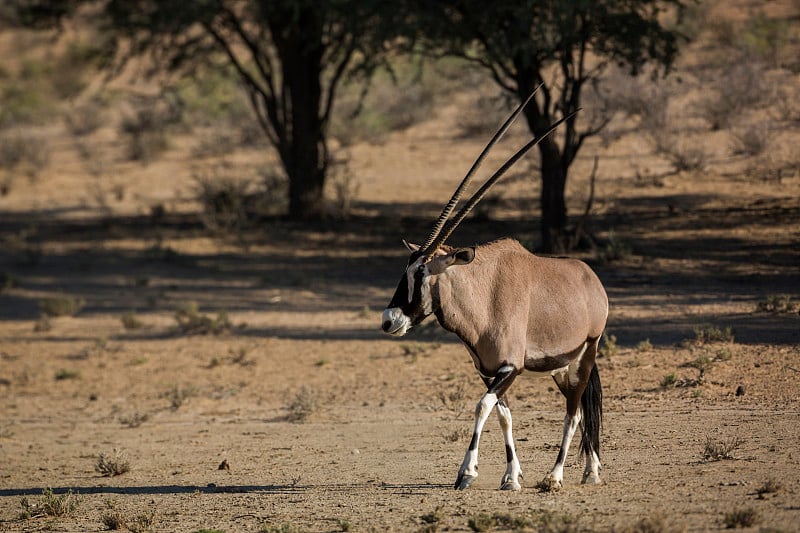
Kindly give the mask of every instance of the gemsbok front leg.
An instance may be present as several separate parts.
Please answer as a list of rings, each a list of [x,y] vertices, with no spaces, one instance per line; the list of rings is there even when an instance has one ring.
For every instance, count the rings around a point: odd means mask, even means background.
[[[468,488],[478,476],[478,452],[480,437],[484,426],[491,413],[498,404],[498,398],[502,397],[519,372],[513,365],[505,365],[499,369],[489,385],[488,389],[476,406],[475,415],[475,425],[470,444],[458,473],[454,488],[458,490],[463,490]]]

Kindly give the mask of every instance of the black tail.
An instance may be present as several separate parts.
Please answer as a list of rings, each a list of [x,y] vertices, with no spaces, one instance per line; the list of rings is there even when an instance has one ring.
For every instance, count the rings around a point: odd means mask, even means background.
[[[602,420],[602,389],[596,363],[592,368],[587,386],[581,398],[581,404],[583,413],[582,422],[582,435],[580,446],[583,453],[591,453],[593,450],[599,457],[600,453],[600,435]]]

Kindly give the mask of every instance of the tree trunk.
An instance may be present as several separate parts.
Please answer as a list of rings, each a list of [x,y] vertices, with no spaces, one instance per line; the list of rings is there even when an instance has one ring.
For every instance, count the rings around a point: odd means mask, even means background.
[[[565,197],[565,189],[567,177],[566,171],[562,163],[562,152],[552,134],[540,142],[538,146],[541,160],[540,164],[542,189],[540,197],[541,219],[541,240],[540,251],[552,254],[564,254],[568,249],[567,227],[568,218]],[[538,103],[534,101],[527,106],[524,113],[530,130],[534,135],[542,135],[550,126],[552,121],[546,109],[544,111],[538,107]],[[521,76],[518,80],[519,94],[521,98],[526,98],[534,88],[537,78],[532,75],[530,71],[526,71],[527,76]]]
[[[541,210],[541,251],[546,253],[561,254],[567,252],[568,245],[567,224],[568,220],[565,196],[566,175],[561,164],[560,152],[555,141],[548,137],[539,144],[541,160],[541,173],[542,187],[540,200]]]
[[[281,60],[286,124],[284,137],[280,141],[279,151],[289,182],[289,217],[296,219],[306,219],[320,217],[324,210],[324,196],[323,191],[327,168],[327,153],[321,113],[322,77],[324,46],[322,42],[322,26],[313,7],[303,11],[286,26],[273,28],[273,37]]]

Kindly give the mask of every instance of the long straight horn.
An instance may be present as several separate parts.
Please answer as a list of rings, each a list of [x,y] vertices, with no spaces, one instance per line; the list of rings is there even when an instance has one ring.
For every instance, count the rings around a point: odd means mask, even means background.
[[[453,219],[444,231],[440,233],[430,246],[432,251],[444,243],[454,230],[485,195],[491,187],[495,183],[522,157],[532,148],[538,144],[564,122],[574,117],[580,110],[580,108],[575,111],[553,123],[545,132],[531,140],[521,148],[497,170],[469,200],[461,209]]]
[[[486,156],[494,145],[498,142],[520,114],[542,85],[541,83],[534,90],[525,101],[521,103],[499,128],[475,161],[441,213],[432,231],[421,248],[426,255],[436,249],[430,246],[438,236],[445,224],[452,211],[458,202],[464,190],[469,183],[472,177],[482,164]]]

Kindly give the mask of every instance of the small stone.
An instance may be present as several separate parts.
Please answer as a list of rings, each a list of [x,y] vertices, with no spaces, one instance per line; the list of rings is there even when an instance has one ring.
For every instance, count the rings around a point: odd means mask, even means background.
[[[745,387],[742,385],[741,385],[737,387],[735,394],[735,396],[743,396],[745,393]]]

